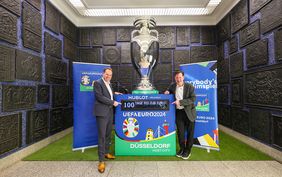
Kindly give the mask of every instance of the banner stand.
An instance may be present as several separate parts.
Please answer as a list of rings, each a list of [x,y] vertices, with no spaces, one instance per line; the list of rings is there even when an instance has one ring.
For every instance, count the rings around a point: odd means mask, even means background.
[[[74,148],[71,150],[76,151],[81,150],[81,151],[83,154],[85,150],[88,149],[97,147],[99,145],[92,145],[94,146],[89,146],[81,148]]]
[[[73,101],[74,116],[73,137],[73,151],[81,150],[83,153],[87,149],[97,147],[98,141],[98,134],[96,124],[96,119],[93,113],[93,108],[95,100],[95,96],[93,90],[94,82],[102,77],[103,69],[110,67],[110,65],[90,63],[73,62],[73,92],[74,96]]]
[[[209,154],[210,152],[210,150],[220,151],[220,149],[218,148],[209,147],[205,147],[200,145],[195,145],[194,143],[193,147],[201,148],[202,149],[206,149]]]
[[[210,150],[215,150],[219,151],[219,140],[218,123],[217,100],[217,66],[216,68],[217,62],[215,61],[206,61],[208,62],[203,62],[187,64],[180,65],[180,70],[184,71],[184,81],[193,85],[195,89],[196,99],[195,105],[197,113],[197,117],[195,121],[194,142],[193,146],[205,149],[207,149],[207,152],[210,152]]]

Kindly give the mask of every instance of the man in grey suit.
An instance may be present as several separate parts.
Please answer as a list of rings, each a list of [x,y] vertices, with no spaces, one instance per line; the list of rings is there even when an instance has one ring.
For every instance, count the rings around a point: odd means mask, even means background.
[[[191,149],[193,144],[194,128],[196,116],[196,111],[194,103],[196,99],[196,96],[194,92],[194,88],[193,85],[184,82],[184,72],[182,71],[176,71],[175,74],[175,83],[172,83],[169,87],[164,93],[167,94],[174,94],[175,96],[176,101],[172,103],[176,105],[176,121],[178,140],[179,145],[180,149],[177,153],[176,156],[181,158],[183,159],[187,159],[190,157],[191,153]],[[185,132],[186,130],[188,134],[187,138],[185,138]]]
[[[97,126],[98,130],[98,154],[99,158],[98,171],[102,174],[105,170],[105,158],[110,159],[115,159],[115,156],[109,153],[109,150],[111,142],[111,136],[113,117],[113,107],[119,106],[117,105],[120,104],[116,101],[114,101],[114,93],[110,83],[110,81],[112,77],[112,69],[110,68],[105,68],[103,72],[103,74],[102,78],[94,82],[94,92],[96,99],[94,106],[94,114],[96,117]]]

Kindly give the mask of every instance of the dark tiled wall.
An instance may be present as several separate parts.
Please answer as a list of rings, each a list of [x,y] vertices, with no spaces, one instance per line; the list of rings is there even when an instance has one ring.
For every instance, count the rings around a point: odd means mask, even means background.
[[[77,28],[66,18],[62,15],[49,3],[44,0],[1,0],[0,5],[0,100],[0,157],[6,156],[14,152],[51,135],[72,126],[72,100],[70,83],[71,83],[69,66],[72,60],[76,58]]]
[[[157,90],[163,92],[173,80],[173,70],[178,69],[180,64],[204,61],[215,60],[217,59],[216,46],[216,28],[212,26],[169,26],[163,27],[157,26],[156,29],[159,33],[159,39],[160,45],[158,63],[151,77],[153,83]],[[131,48],[130,43],[131,37],[131,33],[134,27],[116,27],[106,28],[108,27],[101,28],[93,27],[91,28],[79,28],[78,46],[79,54],[78,61],[86,62],[110,64],[112,67],[114,76],[112,80],[116,90],[123,91],[124,87],[130,92],[134,89],[139,80],[139,76],[131,64]]]
[[[282,69],[282,10],[282,1],[278,0],[242,0],[217,25],[218,47],[218,70],[219,120],[220,123],[266,144],[281,150],[282,148]]]

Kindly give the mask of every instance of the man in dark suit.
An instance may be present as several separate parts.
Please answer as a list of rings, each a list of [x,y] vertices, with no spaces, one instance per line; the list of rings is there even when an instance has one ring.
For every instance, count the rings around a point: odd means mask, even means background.
[[[113,107],[119,106],[117,105],[120,104],[116,101],[114,101],[114,93],[110,83],[110,81],[112,77],[112,69],[110,68],[105,68],[103,72],[103,74],[102,78],[94,82],[94,92],[96,99],[94,106],[94,114],[96,117],[97,126],[98,130],[98,154],[99,158],[98,171],[102,174],[105,170],[105,161],[104,163],[105,158],[110,159],[115,159],[115,156],[109,153],[109,150],[111,142],[112,123],[113,121]]]
[[[196,110],[194,104],[196,97],[193,85],[184,82],[184,72],[182,71],[176,71],[175,74],[175,83],[172,83],[169,87],[164,93],[167,94],[174,94],[175,96],[176,101],[172,103],[176,105],[176,121],[178,140],[180,149],[175,156],[180,157],[183,159],[187,159],[190,157],[191,153],[191,149],[193,144],[194,128],[196,116]],[[186,139],[185,137],[185,131],[187,131],[188,135]]]

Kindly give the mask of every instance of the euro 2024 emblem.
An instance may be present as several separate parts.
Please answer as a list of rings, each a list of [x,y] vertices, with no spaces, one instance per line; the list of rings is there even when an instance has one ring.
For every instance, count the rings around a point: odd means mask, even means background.
[[[128,118],[124,120],[123,125],[123,132],[126,137],[132,138],[136,136],[137,136],[137,135],[139,131],[139,125],[137,119],[133,118]]]
[[[85,86],[89,85],[90,83],[90,79],[88,75],[83,75],[85,76],[82,76],[81,80],[81,84]]]

